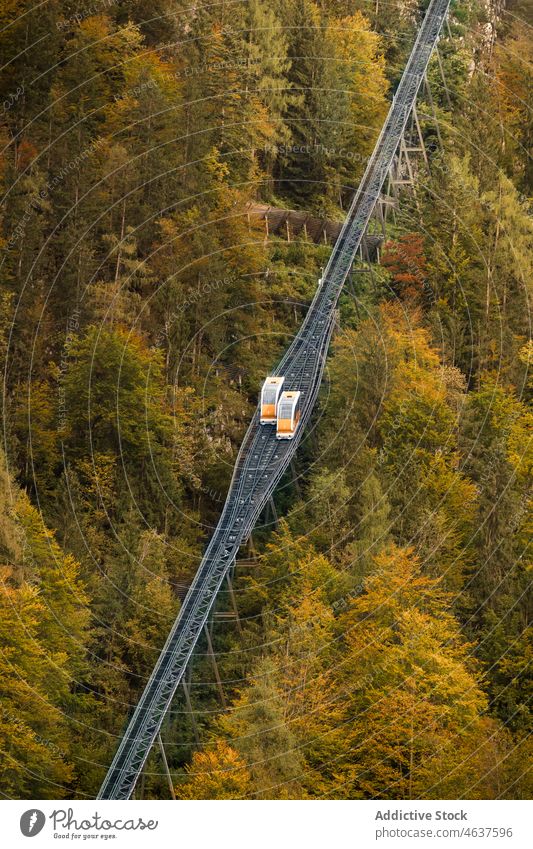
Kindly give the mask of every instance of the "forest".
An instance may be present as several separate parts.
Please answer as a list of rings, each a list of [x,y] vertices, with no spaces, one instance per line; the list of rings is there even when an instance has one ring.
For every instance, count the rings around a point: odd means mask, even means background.
[[[306,313],[332,246],[301,233],[273,232],[249,212],[256,203],[341,223],[380,131],[428,2],[421,0],[233,0],[193,5],[181,0],[1,1],[0,6],[0,186],[0,358],[3,376],[0,463],[0,793],[3,799],[94,798],[196,570],[224,503],[234,462],[265,377],[278,362]],[[161,731],[176,799],[531,799],[531,489],[533,481],[530,296],[533,277],[533,5],[530,0],[452,0],[447,27],[417,103],[424,153],[414,151],[412,184],[401,186],[383,237],[377,220],[370,225],[380,248],[358,264],[343,294],[317,409],[294,462],[236,564],[233,595],[222,593],[211,625],[215,663],[204,640],[190,665],[188,691],[178,691]],[[160,751],[154,746],[136,790],[136,798],[169,799]]]

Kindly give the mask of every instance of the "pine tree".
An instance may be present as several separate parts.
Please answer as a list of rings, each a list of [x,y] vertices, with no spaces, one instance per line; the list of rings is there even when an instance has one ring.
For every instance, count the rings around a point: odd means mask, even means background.
[[[486,700],[480,689],[476,670],[468,656],[468,646],[461,640],[458,624],[449,612],[447,599],[437,581],[423,576],[411,551],[392,548],[376,557],[376,570],[367,577],[364,594],[354,599],[339,623],[346,645],[337,671],[343,711],[337,734],[339,756],[328,767],[333,795],[355,798],[434,798],[450,793],[455,799],[475,776],[475,768],[456,746],[479,725]],[[452,786],[445,784],[453,770]]]
[[[479,490],[476,531],[471,543],[474,555],[468,585],[467,629],[480,643],[479,655],[487,664],[487,685],[496,714],[513,727],[523,728],[528,722],[527,690],[528,614],[526,601],[528,580],[528,549],[531,524],[530,480],[532,467],[530,441],[531,412],[514,397],[511,391],[488,381],[476,392],[470,394],[461,425],[461,447],[465,458],[464,466]]]
[[[334,178],[334,170],[328,160],[328,141],[335,132],[335,127],[343,123],[338,108],[341,95],[333,91],[331,72],[328,58],[331,45],[325,38],[326,23],[317,6],[312,0],[292,0],[284,7],[283,22],[290,32],[289,55],[290,62],[289,81],[296,98],[289,107],[286,120],[292,135],[292,143],[287,152],[283,152],[278,159],[276,176],[283,191],[288,192],[307,208],[324,193],[329,177]]]
[[[55,702],[50,683],[63,674],[61,658],[48,654],[39,637],[39,629],[42,622],[43,607],[38,598],[38,590],[25,582],[14,584],[12,570],[2,566],[0,601],[1,611],[0,622],[2,651],[0,655],[1,671],[0,749],[2,753],[0,775],[1,792],[9,797],[24,798],[60,798],[66,794],[73,777],[73,768],[68,756],[70,744],[61,707]]]
[[[513,150],[516,170],[520,178],[521,187],[526,195],[531,195],[533,184],[533,167],[530,154],[533,144],[532,99],[533,84],[531,68],[531,61],[533,57],[530,39],[524,36],[520,23],[517,21],[504,45],[498,46],[496,53],[496,77],[500,114],[506,130],[506,140]]]
[[[408,233],[400,236],[396,242],[388,242],[383,246],[382,263],[392,276],[392,291],[401,298],[409,298],[419,302],[423,294],[426,275],[427,260],[424,253],[423,237],[415,233]]]
[[[283,695],[276,683],[275,669],[271,661],[265,660],[257,666],[249,686],[235,700],[230,714],[221,718],[219,724],[230,743],[244,760],[250,772],[254,797],[266,799],[302,798],[301,776],[303,767],[302,757],[297,747],[295,737],[286,719]]]
[[[351,494],[341,472],[331,472],[326,469],[313,477],[306,495],[305,504],[296,506],[291,517],[291,526],[302,535],[304,530],[311,543],[333,561],[352,536],[349,520],[349,505]]]
[[[129,584],[125,614],[124,632],[126,664],[131,675],[137,675],[140,681],[149,674],[177,614],[179,606],[171,588],[167,563],[169,555],[164,540],[152,531],[145,531],[140,537],[138,549],[129,570],[128,580]]]
[[[369,21],[358,11],[354,15],[329,20],[327,34],[334,62],[333,72],[335,88],[346,94],[347,104],[344,127],[335,128],[337,136],[333,135],[334,143],[339,151],[336,164],[348,186],[353,186],[364,170],[364,165],[371,152],[388,109],[386,98],[388,84],[385,75],[385,64],[381,49],[381,40],[370,28]]]
[[[3,753],[0,784],[5,795],[19,798],[62,797],[78,784],[82,773],[77,768],[84,743],[86,758],[89,733],[88,712],[95,706],[88,687],[89,665],[87,653],[90,620],[87,595],[80,578],[80,566],[71,555],[64,553],[25,494],[20,492],[8,475],[3,456],[1,460],[2,496],[6,510],[0,534],[0,544],[6,564],[1,568],[0,615],[1,674],[0,747]]]
[[[186,768],[187,780],[175,788],[177,797],[181,799],[237,799],[245,797],[250,793],[252,786],[250,771],[243,760],[236,751],[220,739],[216,739],[213,746],[207,749],[194,753],[191,765]]]
[[[288,78],[290,64],[288,58],[288,42],[280,21],[273,7],[262,0],[250,0],[249,11],[248,54],[246,72],[247,83],[259,96],[266,109],[271,128],[265,141],[264,151],[260,159],[270,171],[272,164],[272,158],[268,153],[269,147],[288,142],[290,138],[290,132],[284,120],[288,107],[292,99]]]

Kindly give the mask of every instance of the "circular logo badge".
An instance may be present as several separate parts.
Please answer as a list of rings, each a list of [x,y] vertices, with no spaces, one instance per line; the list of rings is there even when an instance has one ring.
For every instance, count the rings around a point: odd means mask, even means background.
[[[20,828],[23,835],[27,837],[32,837],[40,833],[45,824],[46,820],[45,814],[41,810],[35,809],[30,809],[23,813],[20,819]]]

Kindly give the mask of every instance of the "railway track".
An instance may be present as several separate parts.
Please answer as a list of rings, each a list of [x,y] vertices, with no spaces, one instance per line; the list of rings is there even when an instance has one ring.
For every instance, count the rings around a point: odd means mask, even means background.
[[[334,325],[337,302],[404,133],[429,61],[448,11],[450,0],[431,0],[381,132],[323,275],[322,280],[299,331],[274,372],[285,377],[284,390],[301,390],[301,420],[293,440],[276,441],[275,428],[259,425],[259,408],[251,421],[239,451],[223,511],[174,624],[137,705],[134,709],[98,795],[98,799],[128,799],[159,731],[162,721],[181,680],[223,581],[236,558],[239,548],[249,536],[258,518],[295,453],[313,409],[319,389]]]

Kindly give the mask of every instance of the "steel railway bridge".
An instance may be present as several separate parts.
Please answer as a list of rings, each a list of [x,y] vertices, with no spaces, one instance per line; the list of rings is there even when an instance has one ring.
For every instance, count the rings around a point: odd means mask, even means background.
[[[257,520],[293,457],[315,404],[335,323],[335,311],[339,297],[385,183],[401,153],[404,135],[432,54],[436,46],[448,11],[450,0],[431,0],[378,140],[333,249],[322,280],[299,331],[274,372],[285,377],[284,390],[301,390],[301,420],[294,439],[290,441],[276,441],[275,428],[260,426],[258,409],[249,426],[239,451],[226,501],[221,516],[175,622],[125,731],[98,795],[98,799],[129,799],[175,693],[179,686],[222,584],[234,563],[239,547],[248,539]]]

